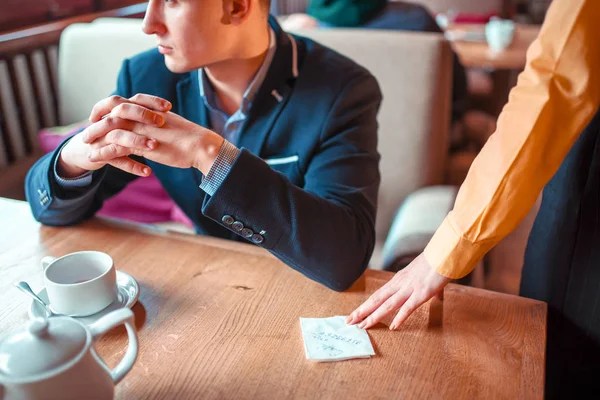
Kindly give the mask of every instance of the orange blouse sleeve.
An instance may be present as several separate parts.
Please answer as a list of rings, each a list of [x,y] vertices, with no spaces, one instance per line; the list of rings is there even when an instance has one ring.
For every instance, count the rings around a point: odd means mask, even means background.
[[[437,272],[455,280],[468,274],[486,253],[517,226],[530,210],[544,186],[553,176],[577,138],[598,110],[600,103],[600,0],[553,0],[538,37],[528,49],[526,67],[520,75],[498,120],[497,128],[475,160],[459,192],[454,206],[425,249],[425,257]]]

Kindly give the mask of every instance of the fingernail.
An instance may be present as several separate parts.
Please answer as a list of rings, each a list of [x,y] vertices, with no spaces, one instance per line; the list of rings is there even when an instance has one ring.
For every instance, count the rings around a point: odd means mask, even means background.
[[[143,171],[144,175],[149,175],[150,171],[148,167],[144,167],[142,171]]]
[[[159,126],[160,128],[164,123],[163,117],[156,115],[155,114],[154,119],[155,124]]]
[[[398,327],[396,325],[392,324],[389,326],[390,331],[391,330],[394,330]]]
[[[165,109],[169,110],[171,107],[172,106],[170,102],[166,101],[163,101],[162,104]]]
[[[351,324],[353,320],[354,319],[352,315],[351,315],[347,317],[346,320],[346,324]]]
[[[360,329],[365,329],[366,325],[367,327],[367,322],[365,321],[363,321],[359,326]]]
[[[153,139],[149,139],[146,143],[147,148],[151,149],[151,150],[155,148],[156,146],[156,141]]]

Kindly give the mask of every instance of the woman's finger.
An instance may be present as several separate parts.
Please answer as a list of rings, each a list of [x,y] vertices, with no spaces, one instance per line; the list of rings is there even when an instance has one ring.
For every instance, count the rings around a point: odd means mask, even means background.
[[[432,294],[428,297],[423,295],[422,292],[413,292],[400,309],[394,319],[390,325],[390,330],[394,330],[398,328],[401,324],[405,322],[408,317],[418,308],[424,303],[434,296]]]
[[[380,306],[397,291],[394,280],[387,283],[369,297],[369,299],[362,304],[354,311],[350,315],[346,320],[346,323],[352,325],[362,321],[376,309]]]
[[[359,328],[364,329],[368,329],[373,326],[380,322],[383,318],[397,310],[402,307],[411,295],[412,292],[410,288],[403,288],[390,297],[380,306],[371,313],[359,326]]]

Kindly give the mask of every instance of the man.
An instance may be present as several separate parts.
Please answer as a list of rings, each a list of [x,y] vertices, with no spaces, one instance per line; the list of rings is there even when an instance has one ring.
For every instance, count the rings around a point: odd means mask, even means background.
[[[550,7],[539,36],[528,51],[526,67],[499,118],[498,127],[477,158],[460,190],[453,210],[439,228],[422,254],[349,316],[348,321],[368,328],[399,308],[390,328],[395,329],[419,306],[441,291],[450,280],[466,275],[491,248],[516,227],[532,207],[545,185],[541,206],[528,242],[521,282],[521,295],[545,301],[548,305],[546,369],[546,397],[551,398],[587,398],[600,387],[598,376],[600,369],[600,176],[600,32],[596,25],[600,17],[600,3],[595,0],[555,0]]]
[[[197,233],[253,243],[267,249],[291,267],[334,290],[345,290],[361,275],[368,264],[374,245],[374,226],[379,182],[376,117],[382,96],[375,79],[368,71],[346,58],[314,42],[286,34],[268,14],[268,0],[150,0],[144,22],[144,33],[156,35],[158,48],[124,61],[118,80],[116,95],[98,103],[90,115],[91,126],[36,163],[26,178],[26,193],[35,218],[47,225],[66,225],[76,223],[95,214],[105,199],[117,193],[138,176],[148,176],[152,170],[171,197],[194,223]]]

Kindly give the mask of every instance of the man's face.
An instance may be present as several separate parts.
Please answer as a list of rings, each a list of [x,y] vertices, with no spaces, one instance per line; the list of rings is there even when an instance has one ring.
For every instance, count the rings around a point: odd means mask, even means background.
[[[180,73],[187,72],[231,58],[232,49],[236,44],[236,36],[239,32],[235,25],[224,23],[224,4],[229,0],[150,0],[144,21],[143,30],[146,34],[152,34],[156,35],[159,51],[164,55],[167,68],[173,72]]]

